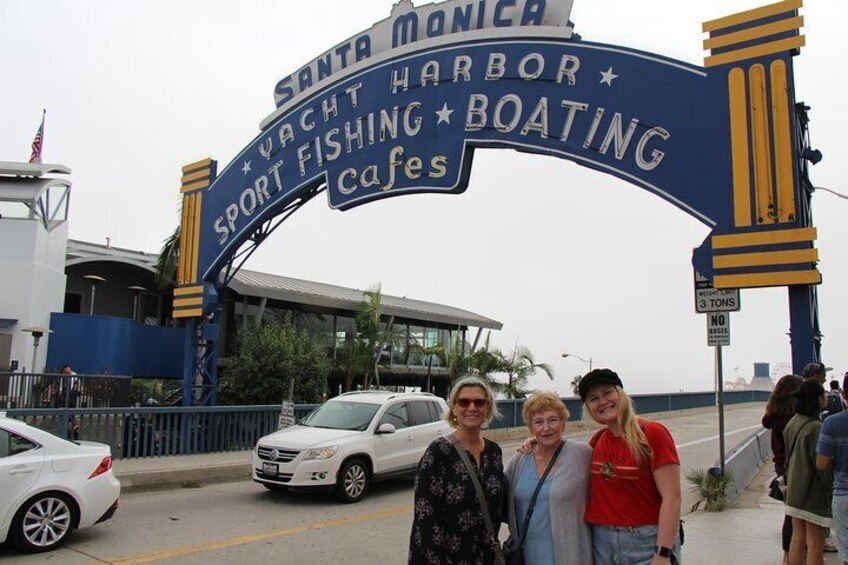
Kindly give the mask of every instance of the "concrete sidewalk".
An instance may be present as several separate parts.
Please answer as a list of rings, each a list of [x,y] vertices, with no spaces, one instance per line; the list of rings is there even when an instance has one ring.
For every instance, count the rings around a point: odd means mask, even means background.
[[[777,565],[782,564],[781,534],[784,512],[784,504],[767,497],[767,486],[773,476],[772,464],[767,464],[731,508],[718,513],[697,512],[685,516],[685,543],[683,549],[683,564],[691,565],[742,563],[746,565]],[[840,564],[836,553],[825,553],[825,564],[832,565]]]

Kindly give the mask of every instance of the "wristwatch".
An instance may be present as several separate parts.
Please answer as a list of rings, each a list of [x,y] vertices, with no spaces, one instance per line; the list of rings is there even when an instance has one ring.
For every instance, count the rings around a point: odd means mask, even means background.
[[[655,546],[654,550],[656,555],[661,557],[668,558],[672,557],[672,548],[661,546]]]

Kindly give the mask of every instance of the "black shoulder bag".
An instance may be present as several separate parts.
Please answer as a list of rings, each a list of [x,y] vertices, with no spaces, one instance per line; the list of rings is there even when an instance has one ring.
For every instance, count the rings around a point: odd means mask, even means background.
[[[539,480],[530,501],[522,526],[519,531],[520,537],[517,538],[511,535],[504,543],[503,551],[507,565],[524,565],[523,551],[530,520],[534,511],[537,499],[541,488],[565,444],[565,440],[562,440],[542,476]],[[510,485],[511,492],[515,493],[515,484]],[[517,478],[518,472],[513,476],[513,482],[517,482]]]
[[[464,464],[471,478],[482,513],[484,523],[489,540],[495,552],[495,565],[505,565],[504,556],[501,550],[499,542],[495,534],[487,504],[483,490],[474,467],[470,461],[464,448],[455,434],[451,434],[447,438],[457,452],[460,458]]]

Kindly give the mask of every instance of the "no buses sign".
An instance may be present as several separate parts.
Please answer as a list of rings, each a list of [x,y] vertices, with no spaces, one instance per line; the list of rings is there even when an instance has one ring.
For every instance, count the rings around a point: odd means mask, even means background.
[[[707,319],[707,336],[708,346],[730,346],[730,315],[727,313],[708,313],[706,317]]]

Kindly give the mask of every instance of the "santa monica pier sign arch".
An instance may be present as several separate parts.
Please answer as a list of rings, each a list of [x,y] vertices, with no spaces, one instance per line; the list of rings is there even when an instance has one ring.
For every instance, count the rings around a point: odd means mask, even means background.
[[[565,159],[623,179],[662,198],[709,226],[713,232],[693,254],[694,268],[717,288],[789,287],[794,368],[819,357],[815,286],[820,283],[806,180],[806,114],[795,104],[792,59],[803,45],[801,0],[789,0],[704,23],[706,58],[703,67],[628,48],[589,42],[576,35],[569,19],[572,0],[453,0],[416,7],[406,0],[393,5],[389,18],[339,44],[278,82],[273,93],[278,108],[261,123],[261,132],[219,173],[212,159],[184,166],[182,240],[174,316],[190,320],[186,384],[202,378],[210,392],[201,402],[214,402],[216,314],[219,291],[250,253],[277,225],[312,197],[326,190],[330,207],[343,210],[385,198],[418,193],[462,193],[467,185],[475,149],[506,148]]]

